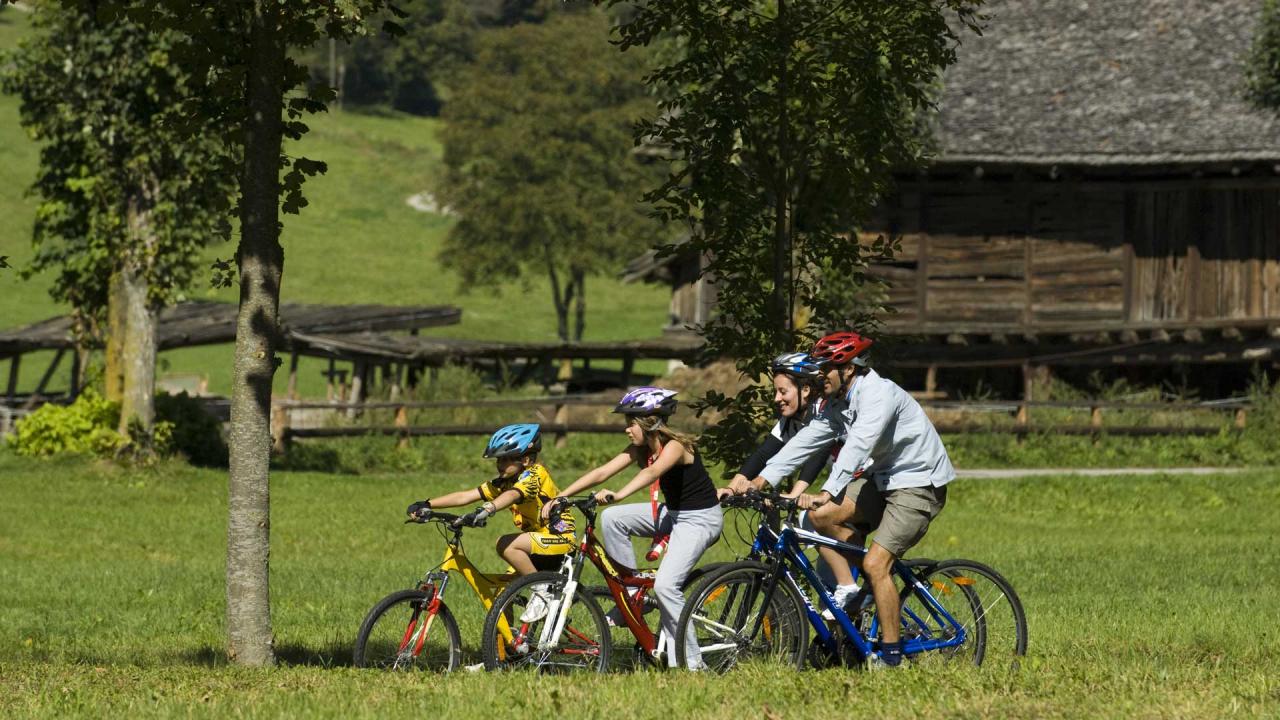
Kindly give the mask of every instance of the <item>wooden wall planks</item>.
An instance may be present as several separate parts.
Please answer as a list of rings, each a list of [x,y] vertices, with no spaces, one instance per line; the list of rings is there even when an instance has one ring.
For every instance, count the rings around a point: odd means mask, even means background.
[[[900,229],[902,250],[894,264],[872,269],[890,283],[886,301],[898,312],[887,319],[890,327],[919,321],[924,316],[930,322],[972,320],[1023,327],[1043,322],[1140,322],[1280,316],[1280,189],[1144,184],[1130,187],[1079,182],[932,182],[906,188],[890,207],[897,216],[883,219],[884,226]]]

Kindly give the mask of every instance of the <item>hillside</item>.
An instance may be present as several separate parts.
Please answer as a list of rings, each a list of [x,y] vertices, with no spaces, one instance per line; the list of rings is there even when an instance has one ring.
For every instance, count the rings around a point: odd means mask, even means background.
[[[422,304],[455,304],[463,308],[463,323],[436,332],[456,337],[543,340],[555,337],[555,318],[547,282],[540,277],[525,284],[504,282],[501,269],[495,269],[493,285],[463,289],[455,276],[439,267],[437,252],[451,222],[443,215],[415,210],[407,198],[428,189],[440,160],[441,147],[436,139],[437,120],[395,113],[344,111],[312,118],[312,133],[285,151],[328,162],[329,174],[308,181],[305,192],[310,204],[299,216],[285,216],[283,239],[286,255],[282,294],[283,302]],[[24,196],[37,168],[38,149],[18,124],[17,99],[0,95],[0,253],[19,269],[32,257],[30,231],[35,202]],[[588,281],[586,338],[594,341],[655,336],[664,324],[668,297],[664,288],[621,284],[612,278],[593,278]],[[0,273],[0,327],[13,327],[65,311],[48,298],[46,277],[21,282],[13,270]],[[160,374],[206,376],[212,392],[225,392],[229,386],[231,347],[209,347],[165,353]],[[12,48],[27,26],[26,16],[12,10],[0,11],[0,48]],[[237,290],[212,291],[203,276],[188,296],[235,302]],[[318,362],[301,371],[304,393],[323,392]],[[38,378],[41,363],[34,358],[23,366],[23,385],[30,387]],[[210,247],[205,260],[233,255],[233,246]]]

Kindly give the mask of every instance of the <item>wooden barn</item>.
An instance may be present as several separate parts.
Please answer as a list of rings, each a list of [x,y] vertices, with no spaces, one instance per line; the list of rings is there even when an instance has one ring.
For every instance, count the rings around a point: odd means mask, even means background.
[[[1100,3],[994,0],[985,6],[992,17],[984,37],[965,37],[957,64],[947,72],[936,125],[937,159],[925,172],[900,175],[897,193],[883,201],[878,218],[863,234],[890,232],[901,237],[902,251],[892,265],[874,268],[889,284],[884,333],[912,341],[897,344],[895,364],[918,368],[1074,364],[1240,363],[1280,359],[1280,120],[1244,99],[1244,61],[1262,4],[1251,0],[1174,3],[1134,0]],[[666,280],[674,285],[671,330],[705,319],[713,290],[696,281],[696,257],[666,266],[639,258],[628,268],[631,276]]]

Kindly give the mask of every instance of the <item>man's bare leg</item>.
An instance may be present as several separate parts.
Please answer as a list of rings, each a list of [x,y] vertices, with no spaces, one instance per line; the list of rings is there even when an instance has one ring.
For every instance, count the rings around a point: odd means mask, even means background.
[[[900,608],[898,592],[894,584],[891,571],[895,556],[883,547],[873,541],[871,546],[863,562],[863,570],[870,582],[880,621],[881,639],[882,643],[897,643],[900,638]]]

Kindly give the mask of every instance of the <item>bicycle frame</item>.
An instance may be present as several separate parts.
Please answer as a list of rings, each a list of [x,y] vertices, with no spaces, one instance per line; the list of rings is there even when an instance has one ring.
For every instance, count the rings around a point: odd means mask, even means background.
[[[469,560],[460,544],[449,542],[442,561],[428,577],[434,575],[442,579],[438,592],[442,595],[448,580],[448,573],[453,572],[459,574],[473,590],[487,611],[491,607],[508,583],[519,575],[512,573],[506,573],[495,576],[487,574],[480,570]]]
[[[594,534],[594,522],[590,522],[579,550],[602,574],[616,605],[620,609],[623,620],[649,658],[657,658],[658,640],[643,617],[646,594],[654,587],[655,577],[653,572],[634,571],[613,560]],[[635,587],[634,594],[627,590]]]
[[[646,594],[654,585],[654,574],[650,572],[638,572],[624,566],[612,559],[594,533],[596,517],[594,510],[579,507],[587,521],[577,553],[568,572],[569,582],[561,598],[572,598],[572,593],[576,592],[585,560],[590,560],[603,577],[616,605],[620,610],[624,621],[649,659],[656,661],[661,635],[655,636],[642,617]],[[544,628],[544,643],[551,642],[560,635],[566,622],[569,602],[563,602],[561,606],[552,609],[559,613],[554,627]],[[628,588],[636,588],[634,595],[628,592]]]
[[[866,554],[865,548],[837,541],[820,534],[794,527],[790,522],[783,522],[781,531],[776,533],[763,521],[752,546],[752,556],[758,555],[771,561],[773,572],[766,586],[762,607],[767,607],[779,582],[784,580],[792,585],[804,602],[807,616],[818,638],[829,651],[838,653],[840,638],[829,626],[797,581],[791,569],[795,567],[817,593],[820,604],[831,612],[844,635],[864,659],[874,650],[869,638],[877,634],[878,618],[874,620],[866,635],[855,626],[850,618],[825,589],[813,565],[803,551],[804,545],[829,547],[854,556],[860,561]],[[932,596],[923,582],[899,559],[895,559],[892,571],[903,581],[900,602],[904,626],[908,618],[919,628],[931,627],[908,606],[904,600],[914,592],[920,597],[933,622],[939,627],[950,627],[956,632],[951,638],[911,637],[903,640],[903,654],[912,654],[959,646],[966,641],[966,630]],[[750,635],[755,636],[760,630],[764,618],[763,614],[755,620]]]
[[[415,647],[413,653],[420,652],[449,584],[449,573],[457,573],[476,594],[487,612],[505,588],[518,574],[506,573],[499,575],[489,575],[478,569],[467,556],[458,536],[446,540],[447,545],[442,562],[427,572],[418,587],[432,596],[431,604],[427,608],[428,618],[416,632],[414,626],[410,626],[401,645],[402,652],[412,643]],[[504,642],[510,642],[514,637],[509,625],[504,618],[499,620],[498,631]],[[499,644],[498,650],[500,657],[505,653],[505,645]]]

